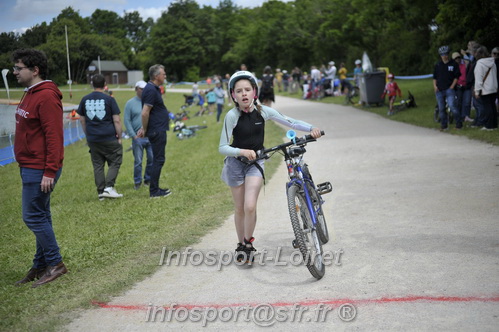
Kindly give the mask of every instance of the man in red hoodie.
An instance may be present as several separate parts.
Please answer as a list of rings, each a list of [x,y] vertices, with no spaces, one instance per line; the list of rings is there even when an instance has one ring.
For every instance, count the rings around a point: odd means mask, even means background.
[[[43,52],[32,49],[21,49],[13,52],[12,59],[15,64],[13,70],[19,84],[25,87],[24,94],[16,110],[16,128],[14,148],[15,156],[20,168],[20,172],[23,186],[22,191],[22,213],[24,222],[36,237],[36,253],[33,260],[33,266],[24,278],[16,282],[17,286],[39,279],[31,286],[34,288],[52,281],[68,272],[63,262],[53,229],[50,208],[50,195],[61,173],[64,154],[64,148],[62,96],[61,92],[53,82],[45,79],[48,71],[47,58]]]

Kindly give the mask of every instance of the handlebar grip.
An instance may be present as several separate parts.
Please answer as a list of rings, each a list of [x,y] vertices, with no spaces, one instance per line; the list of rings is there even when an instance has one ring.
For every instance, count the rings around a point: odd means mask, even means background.
[[[305,140],[315,140],[315,138],[314,138],[309,134],[304,136]],[[324,136],[325,134],[325,132],[323,131],[321,131],[321,136]]]

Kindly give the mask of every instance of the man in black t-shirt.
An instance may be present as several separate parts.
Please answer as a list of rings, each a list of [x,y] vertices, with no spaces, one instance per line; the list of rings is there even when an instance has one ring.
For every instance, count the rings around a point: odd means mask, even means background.
[[[123,150],[121,141],[122,129],[120,118],[120,110],[114,98],[106,94],[104,90],[106,83],[103,75],[98,74],[93,77],[93,83],[94,91],[88,95],[84,96],[79,105],[77,112],[80,116],[82,127],[86,135],[94,171],[94,178],[97,189],[99,200],[106,198],[119,198],[123,196],[115,191],[114,186],[122,162]],[[106,161],[108,165],[108,172],[105,174],[104,168]]]
[[[142,124],[143,128],[136,134],[140,137],[148,137],[152,147],[153,153],[153,164],[151,168],[150,179],[150,198],[165,197],[171,194],[170,189],[161,189],[159,186],[159,180],[162,168],[165,162],[165,152],[167,141],[167,137],[166,132],[169,127],[169,113],[163,101],[160,88],[164,83],[166,76],[164,66],[157,64],[150,67],[149,72],[150,80],[142,92]]]
[[[439,114],[441,126],[441,130],[446,130],[448,126],[445,106],[446,102],[454,116],[456,123],[456,129],[462,129],[462,120],[455,101],[455,91],[454,89],[460,75],[459,65],[453,60],[449,58],[449,46],[443,46],[439,48],[439,53],[441,60],[435,66],[433,76],[433,83],[439,110]]]

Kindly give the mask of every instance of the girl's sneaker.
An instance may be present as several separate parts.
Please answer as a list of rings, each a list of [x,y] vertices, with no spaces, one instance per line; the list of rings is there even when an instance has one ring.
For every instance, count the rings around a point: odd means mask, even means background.
[[[237,262],[241,262],[244,259],[245,245],[241,244],[243,243],[239,243],[238,242],[237,247],[235,250],[235,258]]]
[[[253,247],[252,242],[254,242],[254,237],[252,237],[248,240],[247,241],[244,237],[244,249],[246,261],[247,264],[252,264],[250,263],[254,262],[254,257],[256,253],[256,249]]]

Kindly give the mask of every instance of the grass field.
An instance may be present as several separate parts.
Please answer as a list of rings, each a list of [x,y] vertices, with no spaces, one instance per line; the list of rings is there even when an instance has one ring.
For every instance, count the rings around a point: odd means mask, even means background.
[[[21,215],[21,185],[18,166],[14,163],[1,168],[2,189],[0,193],[0,254],[1,268],[0,272],[2,305],[0,309],[0,331],[44,331],[53,330],[71,320],[74,310],[91,307],[91,300],[108,301],[110,297],[121,293],[156,270],[163,246],[169,249],[178,249],[194,243],[202,236],[222,223],[232,213],[232,201],[229,190],[220,179],[223,157],[217,152],[222,123],[216,123],[215,114],[201,117],[192,117],[185,124],[205,124],[209,127],[200,131],[196,136],[182,141],[177,139],[172,131],[168,132],[167,160],[161,176],[161,184],[170,188],[174,194],[166,198],[150,199],[146,186],[135,192],[133,188],[133,157],[131,152],[124,152],[124,159],[116,185],[117,190],[125,195],[122,199],[98,201],[90,158],[85,140],[66,147],[63,171],[52,197],[52,210],[54,227],[64,261],[70,272],[55,282],[33,290],[29,284],[22,287],[13,287],[14,282],[22,278],[30,267],[35,248],[35,237],[23,223]],[[282,142],[284,131],[270,122],[267,128],[268,146]],[[172,112],[177,112],[184,101],[182,94],[172,93],[166,95],[165,102]],[[113,92],[122,111],[126,101],[134,95],[133,90]],[[76,103],[91,90],[73,91],[73,101]],[[278,165],[278,158],[274,158],[266,167],[269,177]],[[131,144],[131,140],[124,140],[125,151]],[[21,93],[17,91],[12,94],[12,99],[19,98]],[[235,236],[226,241],[237,243]]]
[[[0,168],[2,187],[0,194],[0,237],[1,285],[0,331],[41,331],[54,330],[71,320],[78,309],[90,307],[93,300],[104,301],[122,293],[157,269],[162,248],[177,249],[193,244],[202,236],[222,223],[233,212],[230,192],[219,178],[224,157],[217,153],[221,124],[215,122],[215,115],[191,118],[186,124],[205,124],[209,127],[200,131],[197,136],[180,142],[170,130],[168,135],[167,160],[162,173],[161,184],[166,185],[174,192],[172,196],[162,199],[149,200],[147,188],[133,189],[133,157],[131,152],[124,152],[124,159],[116,185],[117,190],[124,195],[123,199],[98,201],[88,149],[84,141],[66,147],[63,173],[52,197],[52,210],[55,230],[64,260],[70,272],[55,282],[33,290],[27,285],[18,288],[13,286],[14,282],[23,277],[29,268],[35,248],[35,238],[21,220],[21,185],[17,163]],[[415,96],[418,107],[400,112],[389,119],[437,129],[439,125],[433,121],[434,98],[430,80],[406,81],[399,80],[405,98],[409,89]],[[482,132],[476,129],[466,128],[460,131],[450,129],[449,134],[461,135],[499,145],[499,132]],[[267,147],[281,142],[284,131],[270,122],[267,127]],[[184,101],[182,94],[166,93],[165,102],[170,111],[177,112]],[[133,90],[114,90],[113,94],[122,110],[126,101],[134,95]],[[73,103],[77,104],[83,95],[91,91],[88,86],[75,86],[73,90]],[[280,161],[275,157],[266,166],[268,179],[276,169]],[[386,107],[357,107],[386,117]],[[320,102],[343,104],[344,97],[327,97]],[[19,100],[22,93],[20,89],[11,92],[11,100]],[[69,102],[67,88],[63,87],[64,101]],[[131,144],[130,139],[123,142],[125,151]],[[7,98],[3,90],[0,98]],[[301,93],[290,97],[300,98]],[[192,106],[191,115],[197,110]],[[231,238],[226,241],[237,242]]]
[[[396,80],[403,94],[402,99],[407,98],[409,90],[415,97],[417,107],[401,111],[392,116],[387,116],[388,106],[378,107],[365,107],[357,104],[355,107],[371,112],[390,119],[394,121],[399,121],[423,127],[430,128],[439,129],[441,125],[433,120],[433,115],[436,101],[433,89],[432,79],[422,79],[420,80]],[[467,122],[461,130],[456,130],[454,125],[449,125],[449,129],[447,133],[454,135],[459,135],[497,145],[499,145],[499,130],[491,131],[481,131],[480,128],[470,128]],[[316,102],[340,104],[343,104],[345,100],[343,96],[338,97],[327,97]],[[283,92],[279,95],[302,98],[302,91],[295,94],[291,94]],[[353,101],[358,103],[359,97],[353,99]],[[472,110],[472,117],[474,117],[474,110]],[[397,101],[401,101],[399,97]]]

